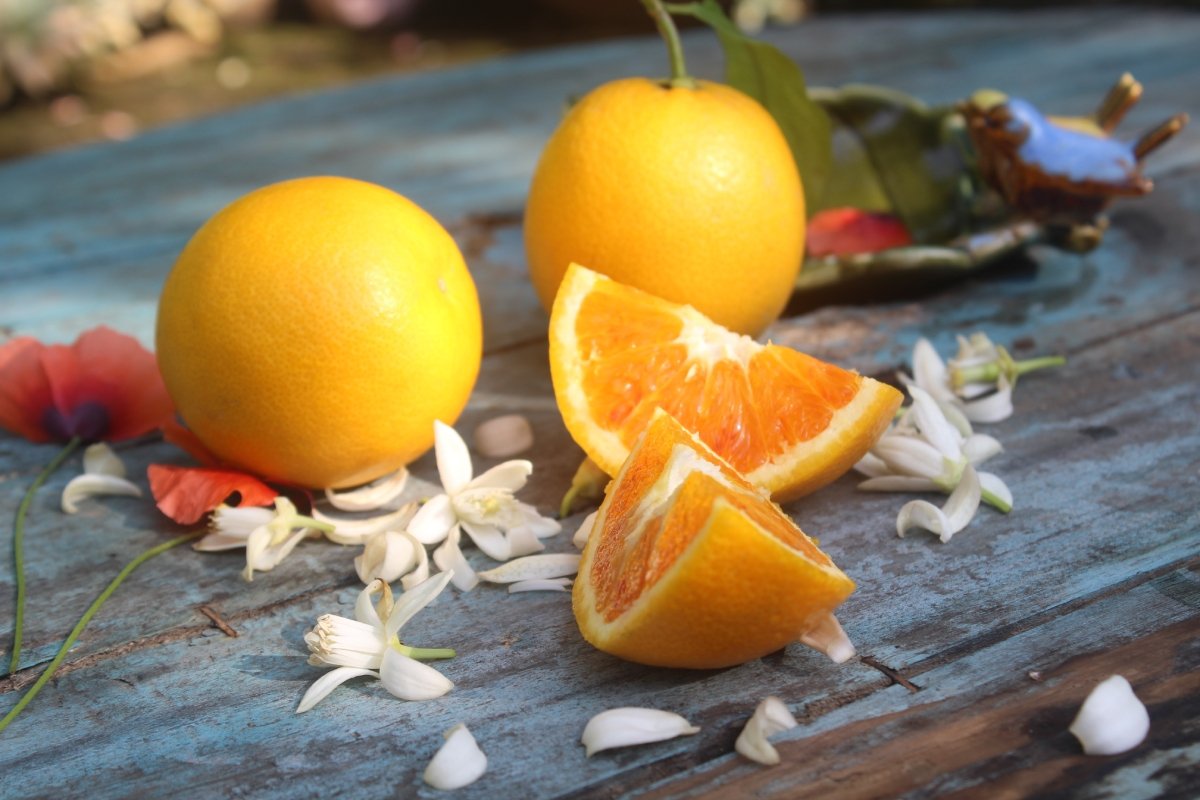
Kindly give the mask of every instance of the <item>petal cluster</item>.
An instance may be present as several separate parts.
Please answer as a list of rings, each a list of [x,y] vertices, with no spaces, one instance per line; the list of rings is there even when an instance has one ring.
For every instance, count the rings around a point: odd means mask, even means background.
[[[46,345],[29,337],[18,337],[0,346],[0,427],[34,442],[65,441],[77,437],[85,441],[120,441],[145,434],[163,426],[174,413],[153,354],[129,336],[101,326],[82,333],[71,345]]]

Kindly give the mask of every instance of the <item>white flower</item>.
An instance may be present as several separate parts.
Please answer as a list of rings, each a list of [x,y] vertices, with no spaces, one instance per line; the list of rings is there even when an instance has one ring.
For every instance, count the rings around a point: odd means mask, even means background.
[[[684,735],[691,735],[699,732],[700,728],[693,726],[683,717],[671,712],[646,708],[624,707],[604,711],[591,718],[587,724],[581,738],[588,757],[603,750],[632,745],[662,741]]]
[[[192,546],[198,551],[219,551],[241,548],[246,548],[246,566],[243,572],[244,579],[251,582],[254,571],[269,571],[279,564],[303,538],[319,535],[332,529],[331,525],[300,514],[293,503],[285,497],[275,497],[274,509],[255,507],[232,507],[222,504],[212,514],[209,533]]]
[[[769,741],[768,737],[797,726],[797,721],[783,702],[778,697],[770,696],[760,702],[735,742],[735,751],[747,758],[765,765],[780,764],[779,754]]]
[[[441,790],[453,790],[469,785],[483,775],[487,767],[487,758],[472,735],[464,724],[457,724],[444,733],[444,743],[431,760],[423,774],[423,780],[432,787]]]
[[[1127,679],[1115,674],[1097,685],[1088,696],[1068,730],[1080,741],[1085,753],[1092,755],[1113,755],[1125,752],[1139,745],[1148,733],[1150,722],[1148,713],[1144,705],[1136,696]]]
[[[101,442],[87,446],[83,456],[83,474],[72,478],[64,488],[61,499],[62,512],[69,514],[79,513],[78,501],[94,496],[110,495],[142,497],[142,489],[126,479],[126,468],[121,460],[106,443]]]
[[[311,654],[308,660],[311,665],[337,667],[316,681],[306,692],[297,709],[297,714],[309,710],[345,681],[358,677],[368,676],[380,679],[387,690],[396,697],[409,700],[431,699],[442,696],[454,685],[440,673],[417,659],[449,658],[454,656],[453,650],[412,648],[401,644],[398,634],[403,625],[441,593],[452,576],[443,572],[402,594],[394,603],[391,591],[385,582],[377,580],[361,591],[356,603],[354,620],[326,613],[304,638]],[[381,594],[377,605],[371,601],[374,594]]]
[[[1016,362],[1004,347],[996,345],[981,331],[966,338],[958,337],[959,351],[948,363],[944,362],[927,339],[919,339],[913,350],[914,383],[933,396],[952,420],[958,417],[974,422],[992,423],[1008,418],[1013,413],[1012,392],[1020,375],[1036,370],[1065,363],[1062,357],[1048,357]]]
[[[444,541],[456,526],[460,526],[481,550],[493,559],[503,561],[545,549],[540,540],[556,533],[561,529],[556,521],[541,516],[534,507],[517,501],[513,493],[523,487],[532,471],[532,464],[524,459],[503,462],[475,478],[466,444],[453,428],[435,421],[435,449],[439,475],[445,493],[431,498],[417,513],[407,529],[424,544],[435,544]]]

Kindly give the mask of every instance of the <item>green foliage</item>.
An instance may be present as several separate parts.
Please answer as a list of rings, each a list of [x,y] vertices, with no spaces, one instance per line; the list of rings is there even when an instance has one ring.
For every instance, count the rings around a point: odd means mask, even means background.
[[[809,98],[803,74],[794,62],[772,45],[747,37],[727,17],[716,0],[704,0],[694,3],[665,5],[670,13],[690,15],[706,23],[718,34],[726,57],[726,79],[729,84],[759,101],[776,119],[791,148],[804,184],[806,205],[810,215],[818,209],[832,167],[832,125],[826,112]]]

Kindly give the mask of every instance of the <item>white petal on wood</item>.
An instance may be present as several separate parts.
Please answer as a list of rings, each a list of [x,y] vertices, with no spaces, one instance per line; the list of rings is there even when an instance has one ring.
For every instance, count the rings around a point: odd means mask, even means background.
[[[752,716],[746,724],[735,743],[735,751],[751,760],[766,765],[774,765],[780,763],[779,752],[768,742],[768,737],[797,726],[797,722],[784,703],[778,697],[770,696],[759,703]]]
[[[325,497],[334,508],[344,511],[371,511],[379,509],[400,496],[406,486],[409,474],[405,467],[401,467],[399,470],[362,487],[344,492],[338,492],[331,489],[325,489]]]
[[[478,584],[479,580],[478,576],[463,555],[459,544],[461,536],[460,528],[456,524],[450,531],[444,542],[434,551],[433,558],[434,563],[444,572],[453,572],[452,582],[461,591],[470,591]]]
[[[575,547],[582,550],[585,546],[593,528],[598,511],[593,511],[583,520],[573,537],[573,543]]]
[[[378,533],[390,530],[404,530],[409,525],[417,511],[416,503],[409,503],[396,510],[385,514],[359,519],[331,516],[313,508],[312,516],[319,521],[334,525],[334,530],[325,533],[326,538],[339,544],[350,545],[364,545],[368,539]]]
[[[943,492],[942,488],[936,483],[926,478],[898,475],[887,475],[871,478],[858,484],[857,488],[863,491],[886,492]]]
[[[982,499],[986,502],[1004,513],[1009,513],[1012,509],[1014,500],[1011,491],[1004,481],[994,474],[987,472],[979,472],[978,477],[981,485]]]
[[[423,545],[409,533],[405,532],[405,536],[411,539],[416,549],[417,562],[415,568],[401,579],[403,589],[407,591],[429,578],[430,574],[428,553]]]
[[[439,421],[435,421],[435,453],[440,479],[444,489],[449,495],[455,495],[464,488],[472,479],[472,466],[468,449],[466,443],[453,428]]]
[[[557,578],[577,574],[581,556],[577,554],[560,554],[556,553],[527,556],[510,561],[490,570],[477,573],[480,580],[496,583],[512,583],[525,580]]]
[[[508,588],[508,593],[516,593],[538,591],[547,591],[566,592],[573,582],[571,578],[562,577],[554,579],[536,579],[520,581],[510,584]]]
[[[854,470],[869,478],[880,477],[890,474],[890,470],[888,466],[882,459],[868,451],[854,466]]]
[[[942,509],[953,530],[949,534],[942,537],[943,542],[949,541],[950,536],[966,527],[977,513],[981,498],[981,487],[978,476],[973,466],[968,464],[964,470],[958,485],[948,498]]]
[[[815,626],[803,635],[799,641],[803,644],[823,653],[835,663],[840,664],[846,662],[855,655],[856,649],[834,614],[826,612],[820,619]]]
[[[454,684],[434,668],[422,662],[404,655],[389,647],[384,653],[379,675],[381,681],[390,693],[399,698],[412,701],[427,700],[443,696],[452,689]]]
[[[925,529],[941,536],[943,531],[949,530],[949,523],[941,509],[925,500],[915,500],[907,503],[901,508],[897,518],[896,527],[898,536],[903,538],[908,531],[915,528]]]
[[[120,478],[127,478],[127,472],[124,462],[104,441],[87,446],[83,455],[83,468],[85,474],[94,475],[102,475]]]
[[[976,466],[1004,451],[1002,444],[992,436],[984,434],[973,434],[966,439],[963,445],[963,452],[970,463]]]
[[[527,418],[520,414],[508,414],[489,419],[476,427],[473,436],[476,452],[489,458],[507,458],[530,449],[534,442],[533,431]]]
[[[485,773],[487,766],[487,758],[472,735],[464,724],[457,724],[444,734],[445,741],[429,763],[423,775],[423,779],[428,785],[441,790],[451,790],[461,788],[475,782]]]
[[[1127,679],[1119,675],[1113,675],[1096,686],[1085,700],[1069,729],[1072,734],[1080,741],[1085,753],[1092,755],[1115,755],[1132,749],[1141,743],[1148,733],[1150,722],[1146,708],[1136,696]]]
[[[537,534],[536,530],[532,526],[522,525],[508,531],[506,535],[509,545],[509,557],[513,558],[542,552],[546,547]]]
[[[683,735],[691,735],[699,732],[699,728],[691,725],[686,719],[675,713],[650,708],[622,707],[602,712],[589,719],[581,738],[588,756],[607,749],[667,740]]]
[[[297,708],[295,713],[303,713],[309,710],[326,697],[337,687],[350,679],[367,676],[378,677],[377,673],[368,669],[345,667],[340,667],[327,672],[314,682],[306,692]]]
[[[874,447],[872,452],[885,462],[892,473],[934,479],[941,477],[945,471],[945,458],[935,447],[921,439],[909,436],[891,434],[883,437]]]
[[[63,489],[61,500],[61,508],[64,513],[74,514],[79,512],[78,502],[90,497],[112,495],[118,496],[143,497],[142,489],[124,478],[102,474],[82,474],[71,479]]]

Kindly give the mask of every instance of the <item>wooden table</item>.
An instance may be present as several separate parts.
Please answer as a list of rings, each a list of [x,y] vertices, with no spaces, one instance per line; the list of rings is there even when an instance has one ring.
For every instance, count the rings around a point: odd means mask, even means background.
[[[1104,247],[1084,258],[1044,250],[916,301],[826,309],[777,323],[773,338],[873,375],[904,365],[916,336],[927,335],[945,352],[956,334],[982,329],[1020,353],[1065,353],[1068,366],[1021,382],[1015,417],[990,429],[1008,448],[993,464],[1017,496],[1010,516],[986,510],[948,545],[920,533],[898,540],[892,526],[903,496],[858,494],[852,475],[787,509],[860,584],[839,614],[861,655],[841,667],[798,645],[732,670],[694,672],[644,668],[596,652],[578,638],[566,595],[450,592],[405,630],[414,640],[460,648],[443,670],[458,686],[441,700],[406,704],[373,685],[348,684],[305,716],[292,712],[317,670],[306,664],[302,635],[322,612],[348,613],[358,589],[350,548],[307,542],[276,571],[242,582],[242,555],[171,551],[137,572],[94,620],[58,677],[0,739],[4,797],[433,797],[419,777],[447,727],[465,721],[490,757],[489,772],[462,797],[926,797],[931,795],[1120,797],[1195,796],[1200,784],[1200,534],[1200,279],[1200,139],[1194,126],[1151,161],[1154,195],[1117,206]],[[205,218],[252,187],[303,174],[336,173],[381,182],[417,200],[456,232],[480,286],[488,354],[461,431],[504,410],[525,413],[536,427],[535,474],[523,496],[549,512],[563,492],[579,456],[557,417],[548,376],[544,317],[524,276],[519,217],[535,158],[568,98],[614,77],[664,71],[662,44],[648,38],[555,50],[276,102],[106,145],[9,164],[0,169],[0,323],[13,332],[61,342],[102,321],[151,341],[156,295],[177,251]],[[1119,72],[1130,69],[1148,88],[1130,131],[1196,106],[1200,17],[1177,10],[1110,9],[1024,13],[955,13],[824,17],[769,37],[805,66],[813,83],[883,82],[940,103],[992,85],[1062,112],[1085,113]],[[132,556],[176,531],[147,502],[121,498],[89,503],[76,518],[58,513],[58,492],[79,466],[76,457],[37,496],[28,532],[30,615],[22,671],[0,682],[0,712],[11,708],[99,588]],[[1113,673],[1125,674],[1150,709],[1148,741],[1121,757],[1086,757],[1065,729],[1093,684]],[[693,737],[585,758],[578,738],[589,716],[620,704],[677,710],[703,729]],[[785,698],[802,723],[781,739],[782,766],[765,769],[732,754],[733,741],[756,703],[770,693]],[[7,520],[53,449],[0,435],[0,519]],[[686,39],[691,65],[718,76],[721,57],[713,37],[699,31]],[[146,463],[184,459],[166,444],[142,444],[121,451],[141,482]],[[0,578],[0,642],[7,648],[14,602],[8,566]],[[414,495],[428,494],[437,472],[429,456],[414,464]],[[199,612],[205,604],[240,634],[231,639]],[[569,551],[577,515],[550,549]]]

